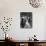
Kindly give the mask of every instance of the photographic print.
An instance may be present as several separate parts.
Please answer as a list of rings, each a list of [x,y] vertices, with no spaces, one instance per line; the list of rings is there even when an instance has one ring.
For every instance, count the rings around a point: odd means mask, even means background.
[[[23,28],[32,28],[32,12],[20,12],[20,27]]]

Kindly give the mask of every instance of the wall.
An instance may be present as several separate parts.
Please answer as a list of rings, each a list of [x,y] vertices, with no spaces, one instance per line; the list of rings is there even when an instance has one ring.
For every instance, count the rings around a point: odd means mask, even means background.
[[[28,37],[32,37],[35,33],[36,34],[38,39],[40,40],[44,40],[45,39],[46,41],[45,33],[46,35],[45,30],[46,30],[45,26],[46,28],[45,23],[46,19],[45,21],[46,12],[46,8],[45,7],[35,8],[31,7],[28,0],[0,0],[0,19],[5,16],[8,17],[13,17],[13,20],[12,25],[10,31],[7,32],[9,33],[18,40],[26,40],[30,38]],[[32,12],[33,13],[32,17],[33,15],[33,20],[32,21],[34,22],[32,23],[33,25],[32,29],[21,29],[20,26],[20,12]],[[5,34],[1,31],[0,30],[0,35],[2,35],[2,33]],[[0,39],[4,39],[4,37],[0,36]]]

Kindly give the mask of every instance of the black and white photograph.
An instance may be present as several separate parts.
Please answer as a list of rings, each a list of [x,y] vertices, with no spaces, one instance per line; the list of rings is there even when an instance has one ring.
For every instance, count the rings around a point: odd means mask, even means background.
[[[32,12],[20,12],[20,27],[23,28],[32,28]]]

